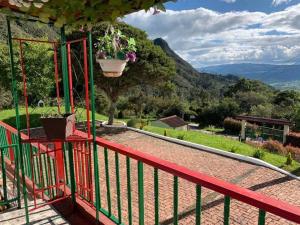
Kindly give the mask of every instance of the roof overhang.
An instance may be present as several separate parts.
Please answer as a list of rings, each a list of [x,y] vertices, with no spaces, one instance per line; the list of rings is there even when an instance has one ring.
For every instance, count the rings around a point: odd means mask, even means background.
[[[39,21],[45,22],[46,18],[52,21],[61,25],[68,24],[73,24],[75,23],[84,25],[84,24],[89,22],[94,23],[105,21],[113,21],[117,18],[143,9],[147,10],[154,6],[158,9],[163,9],[163,3],[170,1],[177,1],[175,0],[137,0],[125,1],[121,0],[116,3],[111,3],[114,1],[104,0],[94,0],[92,4],[90,0],[84,1],[75,0],[81,7],[70,7],[70,4],[73,0],[58,2],[60,1],[49,0],[47,2],[32,0],[11,0],[14,1],[25,2],[29,2],[30,6],[28,7],[12,5],[9,0],[0,0],[0,9],[4,9],[10,12],[20,13],[21,14],[38,18]],[[42,2],[42,6],[37,7],[33,5],[33,2]],[[95,16],[91,19],[91,15]],[[93,21],[90,20],[94,19]]]
[[[248,122],[259,123],[267,124],[280,125],[292,125],[292,122],[287,120],[281,119],[276,119],[260,117],[250,116],[238,115],[240,116],[236,116],[236,119],[239,120],[244,120]]]

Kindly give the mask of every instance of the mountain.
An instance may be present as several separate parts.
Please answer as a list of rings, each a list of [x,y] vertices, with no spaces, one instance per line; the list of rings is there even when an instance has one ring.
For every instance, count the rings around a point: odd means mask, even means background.
[[[289,88],[300,88],[296,86],[300,83],[300,65],[282,65],[260,64],[243,63],[241,64],[229,64],[213,66],[206,67],[197,69],[199,71],[213,73],[224,75],[232,74],[233,75],[245,77],[251,79],[256,79],[282,89]]]
[[[225,90],[227,88],[231,85],[235,84],[239,79],[237,76],[228,75],[228,76],[217,75],[204,72],[200,72],[194,68],[187,62],[178,55],[170,48],[168,44],[165,40],[161,38],[154,39],[154,44],[160,46],[166,53],[169,57],[173,58],[176,64],[176,68],[177,72],[176,75],[173,79],[173,81],[180,90],[185,94],[189,95],[193,95],[193,91],[199,91],[203,90],[204,91],[212,96],[217,97],[221,95]]]

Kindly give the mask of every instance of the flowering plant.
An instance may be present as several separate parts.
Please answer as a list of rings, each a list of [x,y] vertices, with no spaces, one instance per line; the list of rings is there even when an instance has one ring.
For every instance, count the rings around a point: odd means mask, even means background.
[[[96,56],[97,59],[115,59],[126,60],[131,62],[135,62],[136,60],[136,43],[134,38],[130,38],[123,34],[120,30],[116,30],[115,31],[113,27],[110,27],[104,36],[98,37],[97,40],[98,40],[95,44],[95,48],[97,49]]]

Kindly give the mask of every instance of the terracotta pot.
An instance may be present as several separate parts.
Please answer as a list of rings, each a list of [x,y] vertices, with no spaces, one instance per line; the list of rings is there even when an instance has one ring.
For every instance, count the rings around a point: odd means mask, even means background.
[[[47,138],[49,140],[64,140],[68,137],[74,134],[75,120],[75,114],[65,114],[63,118],[40,118],[43,127]]]
[[[126,66],[127,62],[127,60],[111,59],[97,59],[97,61],[100,65],[103,72],[104,76],[109,77],[119,77],[123,74],[122,73]]]

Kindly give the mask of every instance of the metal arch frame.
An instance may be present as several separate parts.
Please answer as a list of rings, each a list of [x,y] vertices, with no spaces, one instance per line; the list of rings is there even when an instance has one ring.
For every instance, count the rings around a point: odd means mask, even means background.
[[[21,171],[22,189],[24,200],[25,215],[26,219],[26,224],[29,224],[29,214],[27,196],[28,195],[26,187],[24,161],[23,156],[20,123],[19,103],[19,99],[17,90],[16,75],[13,52],[13,41],[10,23],[11,19],[17,19],[16,17],[12,17],[6,16],[7,24],[7,41],[9,49],[10,63],[12,79],[12,88],[15,111],[16,119],[16,124],[18,144],[17,143],[18,149],[17,153],[15,157],[16,165],[16,171],[19,171],[19,164]],[[88,45],[88,60],[89,78],[89,87],[91,94],[91,119],[93,142],[94,160],[94,176],[98,178],[98,162],[97,153],[96,134],[95,111],[95,98],[93,67],[93,51],[92,35],[90,30],[87,35]],[[61,52],[62,72],[64,95],[64,99],[65,109],[68,114],[71,111],[69,87],[69,81],[67,45],[66,37],[65,32],[65,27],[62,27],[60,31],[61,43]],[[71,192],[72,200],[74,207],[76,204],[76,198],[75,194],[76,188],[74,170],[73,159],[72,144],[68,142],[67,147],[69,149],[68,154],[70,165],[69,164],[71,183]],[[100,202],[99,189],[99,183],[98,179],[95,180],[96,200],[96,220],[99,221]],[[20,179],[17,173],[17,186],[18,194],[17,198],[18,204],[18,208],[21,208],[21,200]],[[90,121],[87,122],[90,127]],[[33,22],[36,20],[29,20]],[[88,100],[88,97],[85,99]]]

